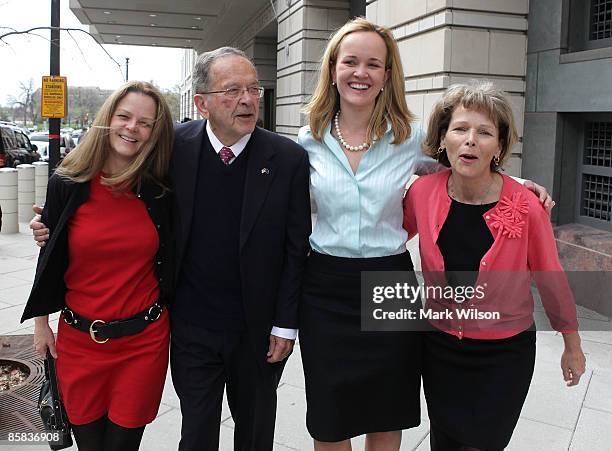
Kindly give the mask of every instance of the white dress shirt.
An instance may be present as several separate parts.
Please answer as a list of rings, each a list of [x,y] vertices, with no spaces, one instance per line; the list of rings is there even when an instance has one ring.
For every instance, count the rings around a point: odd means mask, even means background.
[[[234,155],[234,159],[230,160],[229,164],[233,163],[235,160],[245,148],[251,136],[251,134],[244,135],[243,137],[239,139],[236,143],[231,146],[225,146],[216,136],[212,130],[210,126],[210,121],[206,121],[206,130],[209,140],[215,151],[218,155],[221,149],[224,147],[230,148]]]

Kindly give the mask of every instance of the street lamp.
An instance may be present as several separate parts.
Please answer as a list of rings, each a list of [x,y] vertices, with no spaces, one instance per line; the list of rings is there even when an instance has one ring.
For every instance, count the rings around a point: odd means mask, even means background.
[[[127,82],[129,79],[129,57],[126,57],[125,60],[125,81]]]

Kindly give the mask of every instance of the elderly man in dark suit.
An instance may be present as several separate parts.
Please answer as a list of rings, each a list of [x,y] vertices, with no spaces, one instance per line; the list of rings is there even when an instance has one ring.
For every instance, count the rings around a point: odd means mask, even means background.
[[[255,126],[262,92],[254,66],[241,50],[225,47],[200,55],[196,63],[194,77],[195,105],[206,120],[177,125],[171,171],[177,203],[175,222],[178,244],[176,299],[172,311],[171,369],[183,416],[181,450],[212,450],[218,448],[220,415],[224,386],[235,425],[234,441],[236,450],[272,450],[276,408],[276,391],[286,357],[291,353],[296,334],[301,273],[308,249],[308,237],[311,230],[309,192],[309,166],[306,152],[295,142]]]
[[[295,142],[256,126],[262,89],[259,84],[255,67],[242,51],[228,46],[198,56],[194,74],[194,103],[206,120],[190,121],[176,126],[171,173],[175,197],[174,230],[177,239],[176,296],[171,309],[171,370],[183,417],[179,450],[218,450],[222,399],[225,388],[235,425],[234,446],[236,450],[272,450],[276,410],[276,391],[286,359],[292,351],[297,331],[301,276],[309,246],[308,239],[311,229],[309,190],[309,167],[307,153]],[[37,216],[30,225],[41,247],[48,238],[48,231]]]

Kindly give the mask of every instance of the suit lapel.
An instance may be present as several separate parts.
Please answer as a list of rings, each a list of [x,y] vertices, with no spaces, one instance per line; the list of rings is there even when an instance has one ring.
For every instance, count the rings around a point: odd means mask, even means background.
[[[200,157],[205,133],[205,121],[201,121],[194,129],[185,134],[180,142],[176,144],[174,162],[173,180],[175,188],[178,207],[180,211],[180,221],[181,239],[179,255],[183,255],[186,244],[189,237],[193,213],[195,207],[194,203]]]
[[[267,135],[256,127],[248,144],[248,159],[242,209],[240,233],[240,250],[244,246],[250,234],[255,223],[276,173],[276,168],[273,162],[273,158],[276,151],[266,136]]]

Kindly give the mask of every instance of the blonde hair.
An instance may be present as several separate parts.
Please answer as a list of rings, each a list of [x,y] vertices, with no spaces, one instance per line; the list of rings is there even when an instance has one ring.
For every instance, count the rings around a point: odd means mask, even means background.
[[[491,161],[491,170],[496,171],[507,159],[511,148],[518,140],[518,136],[511,106],[504,92],[495,88],[492,82],[485,81],[476,81],[470,84],[456,84],[449,87],[434,107],[429,120],[427,133],[423,145],[424,153],[435,158],[443,165],[451,167],[445,150],[440,151],[441,138],[447,131],[454,111],[459,105],[467,109],[480,111],[486,114],[494,122],[498,129],[501,150],[498,165]]]
[[[371,143],[373,139],[379,139],[385,134],[389,121],[394,137],[393,144],[398,144],[409,138],[412,130],[411,123],[416,117],[409,111],[405,97],[404,74],[398,47],[391,31],[385,27],[379,26],[362,17],[358,17],[344,24],[330,39],[323,55],[317,85],[309,103],[304,107],[304,111],[308,116],[309,124],[312,134],[317,140],[322,141],[325,129],[331,122],[334,115],[340,108],[340,100],[338,92],[332,85],[331,69],[336,63],[341,42],[348,35],[355,32],[374,32],[382,38],[386,45],[387,53],[385,68],[390,71],[389,82],[385,84],[386,89],[377,96],[374,110],[367,131],[366,140]]]
[[[159,185],[164,191],[168,189],[165,181],[168,172],[173,141],[173,125],[170,110],[162,94],[156,87],[149,83],[140,81],[130,81],[111,94],[106,100],[96,115],[93,125],[75,149],[68,153],[56,170],[57,174],[63,178],[78,183],[88,182],[93,179],[95,175],[103,169],[110,152],[109,129],[112,117],[120,101],[129,93],[137,93],[151,97],[156,103],[156,115],[149,140],[144,144],[131,163],[122,172],[101,178],[102,183],[118,191],[128,190],[135,186],[139,186],[144,179]]]

